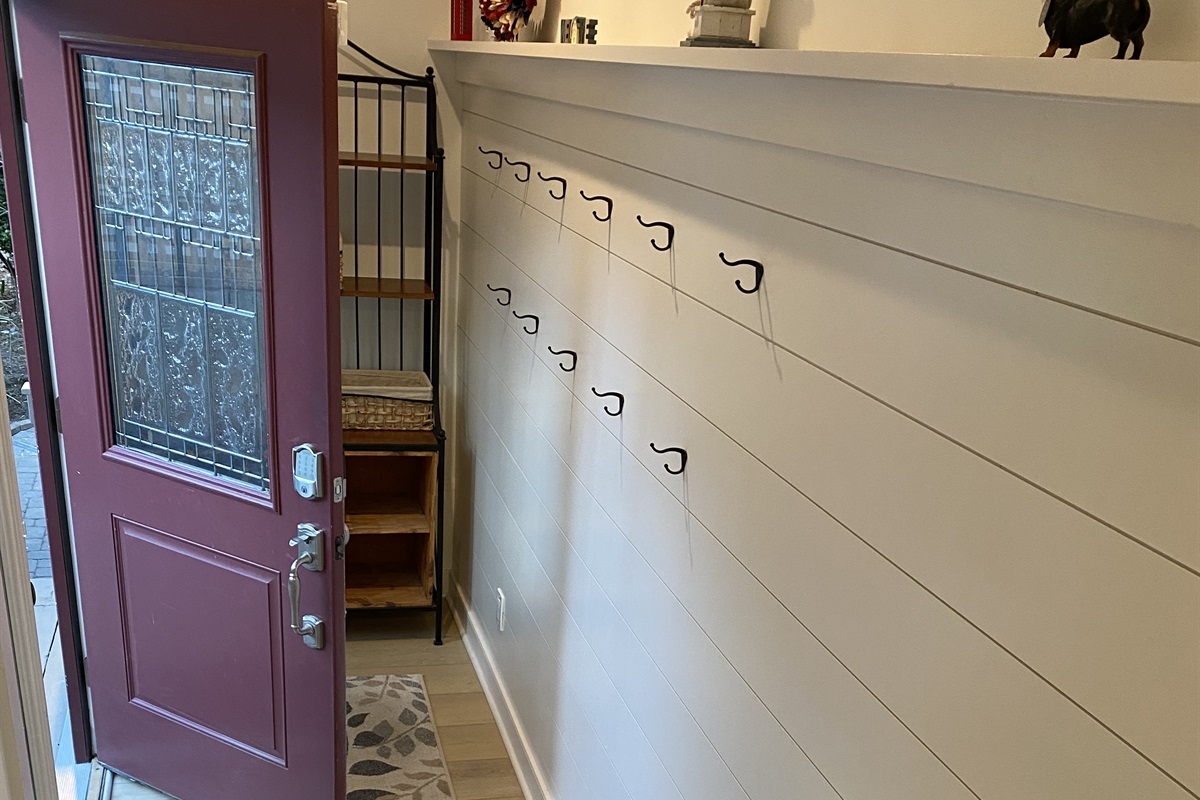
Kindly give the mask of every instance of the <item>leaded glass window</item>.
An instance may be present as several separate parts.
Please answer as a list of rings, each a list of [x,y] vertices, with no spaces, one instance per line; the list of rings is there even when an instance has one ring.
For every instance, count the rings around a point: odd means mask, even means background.
[[[254,78],[253,74],[98,56],[82,56],[80,62],[106,330],[116,444],[265,490],[269,488],[264,349],[262,234]]]

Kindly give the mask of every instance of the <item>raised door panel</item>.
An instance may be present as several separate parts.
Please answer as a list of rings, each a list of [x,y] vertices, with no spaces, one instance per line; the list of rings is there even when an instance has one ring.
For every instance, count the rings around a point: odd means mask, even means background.
[[[152,713],[168,717],[202,735],[212,737],[281,764],[285,758],[283,668],[279,627],[281,586],[279,573],[118,517],[114,522],[118,560],[118,576],[130,702]]]

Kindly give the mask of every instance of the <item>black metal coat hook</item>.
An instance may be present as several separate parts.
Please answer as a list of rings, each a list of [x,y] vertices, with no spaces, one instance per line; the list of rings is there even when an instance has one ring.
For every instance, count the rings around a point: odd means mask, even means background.
[[[546,177],[538,170],[537,175],[542,181],[549,182],[557,182],[561,184],[561,194],[556,195],[553,188],[549,189],[549,193],[552,198],[556,200],[561,200],[565,199],[567,187],[567,180],[561,177],[552,176]]]
[[[533,319],[533,328],[531,331],[527,325],[522,327],[526,333],[533,335],[537,333],[540,325],[540,320],[538,316],[534,315],[523,315],[517,314],[515,310],[513,312],[514,317],[521,320]]]
[[[636,217],[639,224],[646,228],[661,227],[666,229],[667,233],[667,242],[665,246],[660,245],[655,238],[651,238],[651,245],[657,250],[663,252],[671,249],[675,232],[674,225],[664,222],[645,222],[640,214]]]
[[[531,165],[527,162],[510,160],[506,157],[504,157],[504,162],[512,166],[524,168],[525,174],[524,178],[521,177],[520,172],[514,173],[517,180],[524,183],[529,182],[531,175]]]
[[[498,303],[503,306],[508,306],[511,302],[511,290],[504,287],[493,287],[490,283],[486,285],[489,290],[493,292],[505,294],[505,298],[502,300],[498,297],[496,298]]]
[[[489,156],[488,165],[492,169],[497,170],[501,168],[502,164],[503,155],[500,151],[492,150],[486,150],[480,146],[478,149],[482,153]],[[491,163],[490,156],[494,156],[493,155],[498,157],[496,164]]]
[[[672,470],[669,463],[664,463],[664,468],[669,474],[676,475],[683,473],[686,468],[688,457],[687,451],[682,448],[670,447],[660,449],[651,441],[650,446],[653,451],[660,454],[671,453],[677,453],[680,457],[680,466],[678,470]]]
[[[601,398],[616,397],[618,401],[616,412],[610,410],[606,402],[603,408],[607,415],[615,417],[622,414],[625,402],[625,398],[623,394],[615,392],[609,392],[601,393],[593,386],[591,390],[595,396]]]
[[[724,252],[720,252],[719,256],[722,262],[726,265],[732,267],[747,265],[755,267],[755,282],[751,288],[745,288],[742,284],[741,279],[736,280],[735,283],[739,291],[748,294],[757,292],[761,287],[764,274],[764,267],[762,263],[754,260],[747,259],[732,261],[727,259]]]
[[[565,355],[570,356],[570,366],[568,367],[561,363],[559,366],[565,372],[571,372],[575,370],[577,365],[578,357],[577,353],[572,350],[556,350],[552,347],[548,347],[549,353],[559,356]]]
[[[607,207],[607,215],[603,218],[593,210],[593,215],[597,221],[604,222],[610,221],[612,217],[613,205],[613,201],[609,198],[604,196],[588,197],[583,191],[579,191],[582,198],[590,202],[593,201],[602,201],[606,203]]]

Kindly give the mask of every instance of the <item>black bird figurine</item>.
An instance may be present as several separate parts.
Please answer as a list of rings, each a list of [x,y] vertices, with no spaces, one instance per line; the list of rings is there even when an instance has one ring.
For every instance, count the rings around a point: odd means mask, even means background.
[[[1076,58],[1081,47],[1109,35],[1119,42],[1119,50],[1114,59],[1124,59],[1130,43],[1134,45],[1132,60],[1139,60],[1144,44],[1143,33],[1148,23],[1151,12],[1148,0],[1046,0],[1039,25],[1044,25],[1050,42],[1042,57],[1053,57],[1059,48],[1070,48],[1067,58]]]

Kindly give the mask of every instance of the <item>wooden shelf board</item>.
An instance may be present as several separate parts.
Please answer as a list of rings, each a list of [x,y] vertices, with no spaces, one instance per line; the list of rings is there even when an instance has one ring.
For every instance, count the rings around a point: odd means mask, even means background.
[[[421,509],[414,508],[400,508],[388,511],[371,511],[347,513],[345,519],[352,536],[379,534],[429,534],[432,529],[431,521]]]
[[[426,607],[432,604],[432,596],[417,574],[398,572],[368,572],[364,574],[351,575],[347,572],[346,605],[348,609],[363,608],[387,608]]]
[[[400,170],[432,171],[436,169],[435,162],[418,156],[368,153],[355,153],[351,151],[340,151],[339,156],[339,165]]]
[[[683,48],[676,46],[633,46],[603,45],[583,47],[568,44],[430,40],[427,46],[431,53],[456,53],[460,64],[483,61],[482,69],[472,64],[472,74],[483,76],[482,87],[521,85],[523,95],[551,98],[558,87],[557,82],[520,79],[547,74],[547,61],[574,61],[590,77],[594,71],[620,71],[621,76],[637,75],[640,80],[653,81],[666,74],[660,70],[701,69],[707,74],[769,74],[803,79],[820,78],[991,91],[1110,100],[1200,105],[1200,62],[1142,60],[1136,69],[1109,59],[1081,59],[1064,69],[1061,60],[1037,58],[1035,51],[1019,57],[979,55],[732,48]],[[676,111],[658,110],[657,121],[675,122]],[[685,102],[676,107],[691,108]]]
[[[399,447],[435,447],[438,443],[433,431],[356,430],[346,429],[343,433],[343,446],[354,446],[358,447],[375,445],[392,448]]]
[[[431,300],[435,298],[434,292],[428,283],[421,279],[405,279],[347,276],[342,280],[341,297],[365,297]]]
[[[358,449],[345,451],[345,456],[353,458],[390,457],[402,456],[430,458],[434,456],[436,452],[428,450],[406,451],[399,451],[391,449],[380,449],[374,450],[366,450]]]

